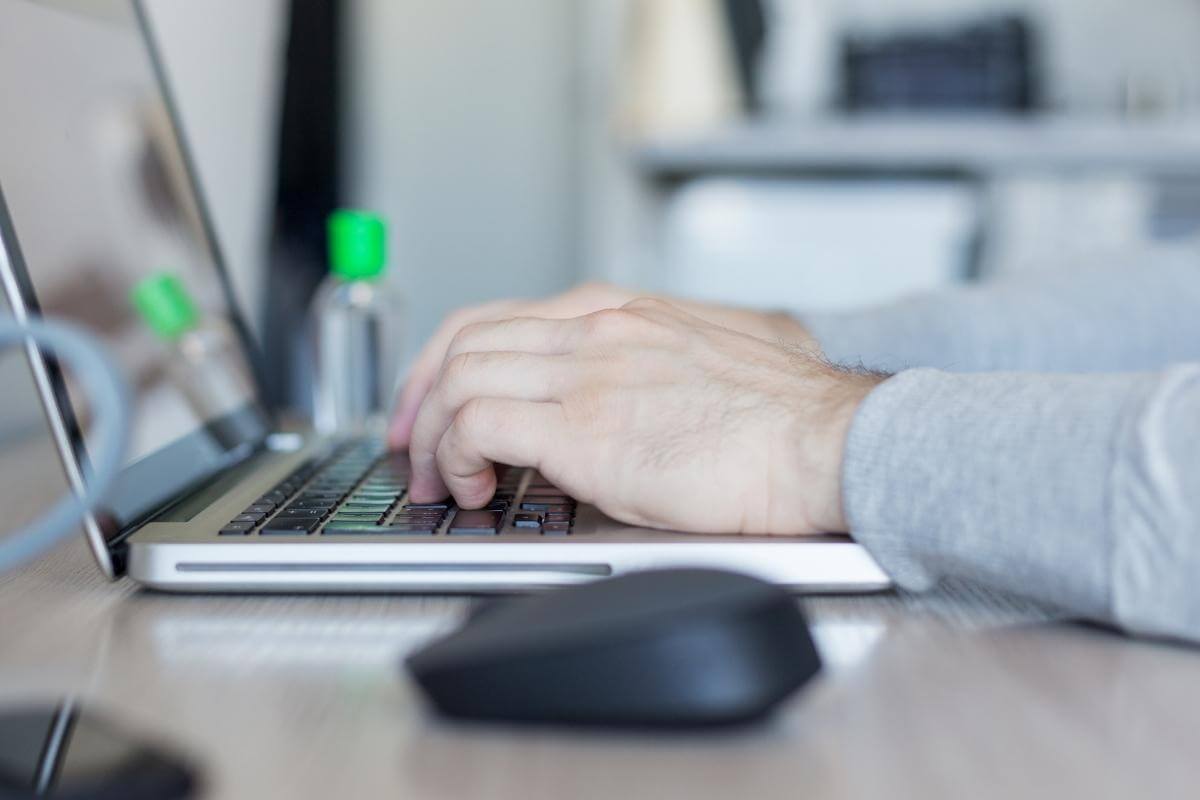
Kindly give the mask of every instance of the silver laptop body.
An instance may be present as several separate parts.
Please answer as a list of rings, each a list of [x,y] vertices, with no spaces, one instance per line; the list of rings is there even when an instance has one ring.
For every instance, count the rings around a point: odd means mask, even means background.
[[[878,591],[891,584],[864,549],[842,535],[809,538],[691,535],[624,526],[585,504],[574,509],[574,525],[564,534],[514,527],[510,512],[494,534],[451,535],[452,510],[432,534],[368,532],[332,536],[325,523],[296,536],[220,535],[220,531],[263,496],[299,474],[307,475],[346,448],[346,443],[305,433],[278,434],[257,393],[217,418],[206,418],[187,405],[169,376],[169,354],[135,315],[128,299],[130,286],[151,271],[170,268],[187,284],[207,317],[218,320],[231,338],[230,368],[257,375],[251,340],[241,319],[142,9],[129,0],[0,0],[0,279],[17,316],[44,314],[85,324],[112,348],[135,387],[137,420],[132,455],[107,507],[88,518],[85,531],[100,566],[111,579],[125,574],[141,584],[166,591],[357,592],[384,591],[514,591],[565,584],[654,567],[707,566],[740,570],[801,591]],[[31,348],[29,353],[35,381],[69,480],[78,489],[88,446],[86,402],[51,360]],[[531,471],[511,472],[511,507],[514,514],[536,492]]]

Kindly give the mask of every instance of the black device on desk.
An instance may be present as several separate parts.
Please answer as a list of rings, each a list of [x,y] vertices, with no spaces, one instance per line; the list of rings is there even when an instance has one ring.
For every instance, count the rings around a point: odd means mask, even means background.
[[[747,722],[763,717],[820,670],[820,659],[796,601],[781,589],[748,576],[714,570],[679,569],[642,572],[527,598],[495,602],[470,619],[462,629],[409,657],[407,667],[438,710],[451,717],[480,720],[639,727],[702,727]]]
[[[23,800],[27,798],[52,798],[56,800],[181,800],[192,796],[197,783],[192,770],[176,757],[130,735],[105,718],[85,711],[72,700],[56,703],[20,706],[0,711],[0,797],[4,800]]]

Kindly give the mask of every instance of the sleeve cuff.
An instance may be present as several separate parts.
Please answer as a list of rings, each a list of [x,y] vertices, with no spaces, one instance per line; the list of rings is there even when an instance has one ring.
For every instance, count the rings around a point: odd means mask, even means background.
[[[843,503],[851,531],[901,587],[919,590],[929,588],[943,576],[953,575],[1051,602],[1096,619],[1110,618],[1111,533],[1106,505],[1121,418],[1145,392],[1146,382],[1123,376],[1032,375],[1013,373],[958,375],[925,369],[903,372],[884,382],[863,402],[850,428],[843,465]]]

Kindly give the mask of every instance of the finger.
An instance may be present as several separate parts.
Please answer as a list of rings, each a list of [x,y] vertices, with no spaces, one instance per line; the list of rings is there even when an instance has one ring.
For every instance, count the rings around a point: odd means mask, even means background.
[[[462,508],[480,508],[494,495],[496,480],[493,464],[501,463],[540,468],[553,455],[551,448],[568,447],[561,406],[555,403],[540,403],[498,398],[474,399],[462,408],[440,442],[437,451],[437,465],[442,481]]]
[[[535,402],[547,402],[559,400],[577,384],[578,369],[563,357],[509,352],[477,352],[461,354],[448,362],[435,386],[425,398],[413,427],[409,452],[412,469],[412,487],[433,491],[438,488],[437,448],[444,434],[464,405],[473,399],[486,397],[514,399]]]
[[[579,319],[550,319],[530,317],[517,317],[507,319],[476,322],[461,329],[450,344],[446,354],[447,361],[463,353],[497,351],[506,351],[545,354],[565,354],[572,351],[587,328]]]
[[[499,301],[452,313],[422,350],[405,381],[393,414],[388,433],[389,444],[394,449],[403,449],[409,445],[413,426],[422,401],[434,382],[452,341],[462,328],[473,323],[518,315],[555,320],[567,319],[590,313],[600,308],[613,308],[623,300],[627,293],[612,287],[595,284],[587,284],[547,300],[531,302],[509,300]],[[504,349],[524,349],[540,352],[536,347],[509,347]]]
[[[480,320],[501,316],[519,305],[518,301],[504,300],[459,310],[449,314],[420,351],[403,383],[403,387],[397,399],[388,430],[388,443],[394,449],[405,449],[409,443],[413,424],[423,399],[435,381],[440,370],[449,344],[464,326]]]

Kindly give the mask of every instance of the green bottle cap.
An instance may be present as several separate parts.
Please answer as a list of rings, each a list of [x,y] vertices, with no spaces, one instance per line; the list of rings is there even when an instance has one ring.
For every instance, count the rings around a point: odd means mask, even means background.
[[[346,280],[359,280],[376,278],[383,274],[386,264],[386,223],[378,216],[360,211],[338,210],[330,215],[328,222],[328,240],[330,265],[333,273]]]
[[[145,279],[136,284],[131,295],[133,303],[150,328],[161,338],[173,341],[194,328],[200,319],[199,312],[181,281],[174,276],[166,273],[159,273]]]

